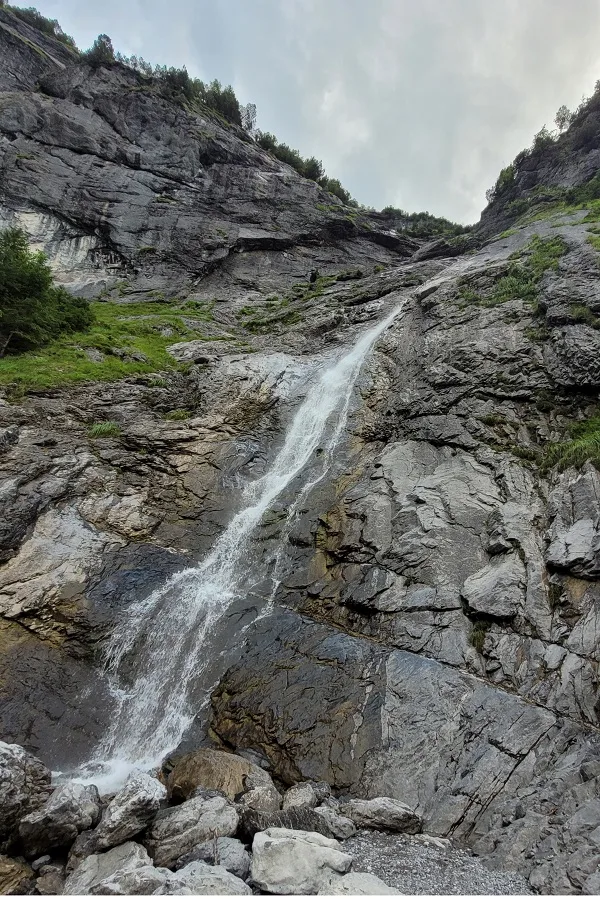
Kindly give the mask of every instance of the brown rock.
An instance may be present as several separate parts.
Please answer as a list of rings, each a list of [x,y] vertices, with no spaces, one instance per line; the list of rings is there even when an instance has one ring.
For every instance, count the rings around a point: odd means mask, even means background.
[[[33,872],[29,865],[23,862],[0,854],[0,894],[5,895],[25,895],[31,893],[34,885],[35,880]]]
[[[219,790],[232,800],[246,789],[245,777],[252,774],[264,781],[270,782],[270,776],[257,766],[243,758],[226,752],[209,749],[200,749],[177,760],[168,778],[167,785],[170,798],[187,799],[197,787],[213,790]]]

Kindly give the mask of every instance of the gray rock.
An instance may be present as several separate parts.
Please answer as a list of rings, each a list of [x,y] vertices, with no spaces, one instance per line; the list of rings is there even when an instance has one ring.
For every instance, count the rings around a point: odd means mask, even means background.
[[[79,833],[94,827],[100,818],[101,810],[99,793],[95,786],[86,786],[76,783],[68,783],[56,788],[51,797],[42,807],[26,816],[20,821],[19,832],[25,853],[29,857],[35,857],[48,850],[71,846]]]
[[[129,842],[101,854],[94,854],[83,860],[74,872],[68,876],[63,891],[68,895],[86,894],[101,895],[105,890],[110,894],[119,895],[151,893],[165,882],[166,873],[155,869],[145,849],[137,843]]]
[[[549,566],[566,571],[576,576],[588,578],[598,578],[600,574],[600,522],[598,511],[600,500],[600,473],[588,462],[580,473],[572,470],[563,473],[555,485],[549,500],[549,510],[552,520],[548,535],[550,543],[546,551],[546,560]]]
[[[211,865],[220,865],[238,878],[246,880],[250,870],[250,857],[244,846],[239,840],[226,837],[219,837],[215,840],[211,840],[201,844],[177,860],[174,866],[176,871],[194,861],[201,861]]]
[[[270,828],[266,831],[258,834],[254,837],[251,870],[251,880],[259,889],[276,894],[316,894],[321,890],[326,890],[332,881],[350,870],[353,858],[339,850],[339,843],[316,833],[288,830],[277,828]]]
[[[85,858],[97,852],[95,831],[84,831],[78,835],[69,852],[66,869],[67,875],[71,874]]]
[[[249,886],[222,865],[210,866],[201,861],[193,861],[169,876],[165,887],[160,894],[174,895],[250,895],[252,892]]]
[[[305,782],[296,784],[289,788],[284,795],[282,808],[285,810],[294,807],[298,807],[315,808],[318,804],[318,797],[311,783]]]
[[[156,866],[171,866],[182,856],[199,844],[206,842],[209,838],[234,835],[238,824],[238,814],[232,804],[226,798],[218,796],[206,799],[202,796],[197,796],[174,808],[166,809],[159,813],[148,832],[146,844]]]
[[[512,618],[523,608],[527,581],[525,569],[520,559],[516,555],[511,558],[502,557],[499,561],[494,560],[487,566],[466,579],[462,589],[462,596],[472,611],[500,618]]]
[[[390,887],[378,877],[372,874],[357,872],[351,872],[339,878],[331,881],[326,888],[319,891],[319,894],[340,895],[401,895],[400,891]]]
[[[17,745],[0,742],[0,850],[8,848],[18,835],[18,826],[21,819],[44,803],[50,792],[51,773],[41,761],[28,753]]]
[[[51,862],[51,855],[44,855],[31,862],[31,867],[34,872],[36,872],[42,867],[47,864]]]
[[[278,828],[313,831],[330,838],[337,836],[325,816],[318,814],[316,809],[295,806],[288,809],[269,813],[262,812],[251,809],[242,810],[238,828],[238,836],[245,842],[250,843],[256,833],[273,827]]]
[[[238,803],[241,807],[267,813],[278,811],[281,808],[282,798],[279,792],[274,785],[270,777],[267,779],[253,773],[246,776],[244,780],[244,784],[245,792],[240,796],[236,797]]]
[[[98,850],[106,849],[124,842],[135,836],[147,827],[158,812],[161,803],[166,797],[166,789],[158,780],[142,772],[134,772],[128,778],[123,788],[113,797],[104,811],[99,824],[95,831],[95,844]]]
[[[40,870],[39,875],[36,881],[36,889],[39,894],[44,895],[59,895],[63,894],[65,882],[65,869],[63,865],[53,864],[46,864]]]
[[[366,800],[355,799],[343,804],[340,809],[341,813],[347,816],[358,826],[395,832],[410,833],[418,833],[422,828],[422,819],[403,803],[396,799],[384,796]]]
[[[339,814],[333,809],[327,806],[319,806],[313,810],[323,818],[332,834],[336,839],[346,839],[353,836],[356,832],[356,827],[353,821],[349,818]]]

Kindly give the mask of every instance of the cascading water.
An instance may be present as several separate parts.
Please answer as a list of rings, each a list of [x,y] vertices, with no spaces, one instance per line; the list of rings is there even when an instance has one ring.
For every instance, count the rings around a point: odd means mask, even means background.
[[[298,488],[301,499],[325,476],[331,463],[332,453],[346,424],[355,383],[365,359],[380,335],[402,311],[401,305],[360,338],[348,352],[322,371],[292,419],[283,445],[267,472],[244,489],[245,507],[237,513],[204,560],[196,567],[181,571],[145,599],[130,606],[126,617],[112,634],[107,651],[107,668],[117,705],[113,721],[88,768],[95,782],[117,784],[134,768],[153,768],[178,745],[195,715],[190,702],[190,687],[208,661],[203,656],[203,644],[229,606],[245,592],[250,535],[275,499],[301,473],[319,446],[322,450],[319,471]],[[298,500],[288,509],[288,520],[298,507]],[[121,687],[124,679],[132,686]]]

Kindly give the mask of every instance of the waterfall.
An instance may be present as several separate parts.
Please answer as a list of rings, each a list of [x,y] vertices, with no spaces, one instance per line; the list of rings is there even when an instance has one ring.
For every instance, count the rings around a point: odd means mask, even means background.
[[[106,667],[117,705],[111,724],[87,769],[95,771],[94,783],[118,784],[132,768],[155,768],[168,752],[177,747],[198,710],[190,701],[190,688],[208,662],[202,647],[230,605],[246,593],[251,535],[274,500],[302,472],[318,447],[324,451],[318,455],[319,469],[296,488],[302,498],[325,476],[347,421],[353,389],[362,366],[378,337],[402,311],[402,304],[380,322],[369,330],[343,355],[320,371],[291,421],[282,446],[266,473],[243,489],[244,504],[202,562],[176,574],[146,598],[131,605],[109,640]],[[290,519],[299,504],[296,500],[287,511]]]

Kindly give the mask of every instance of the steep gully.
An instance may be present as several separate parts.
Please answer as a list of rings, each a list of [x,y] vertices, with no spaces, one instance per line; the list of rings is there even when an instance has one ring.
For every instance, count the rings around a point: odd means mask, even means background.
[[[287,509],[287,519],[290,523],[303,498],[329,473],[337,443],[342,439],[359,373],[378,338],[403,311],[404,300],[381,321],[366,331],[349,349],[318,370],[313,383],[291,421],[282,446],[266,473],[243,489],[244,507],[236,514],[211,551],[198,566],[185,569],[129,609],[129,615],[115,628],[106,650],[106,669],[117,705],[111,725],[89,763],[78,773],[80,777],[108,788],[119,786],[134,768],[156,768],[167,753],[176,749],[197,711],[190,704],[190,688],[210,659],[210,640],[227,608],[247,590],[249,538],[272,502],[297,478],[296,499]],[[306,466],[317,451],[319,463],[316,473],[307,474]],[[273,556],[271,577],[277,578],[278,549]],[[288,533],[284,525],[282,542]]]

